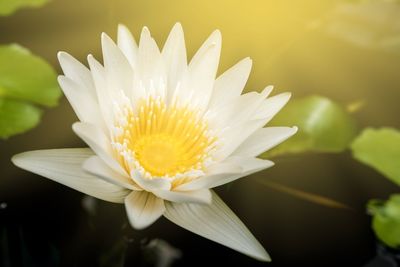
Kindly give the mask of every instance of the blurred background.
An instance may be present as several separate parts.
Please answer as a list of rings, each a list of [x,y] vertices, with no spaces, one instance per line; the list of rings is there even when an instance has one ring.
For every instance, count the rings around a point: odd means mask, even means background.
[[[135,231],[128,226],[124,206],[94,200],[59,184],[16,168],[10,161],[11,155],[28,150],[85,146],[71,130],[71,124],[78,120],[64,96],[57,107],[46,110],[38,127],[27,133],[0,141],[0,225],[3,262],[20,263],[25,266],[154,266],[152,253],[167,253],[172,258],[177,258],[172,266],[212,266],[218,264],[244,266],[362,266],[375,256],[376,242],[366,210],[366,202],[372,198],[387,198],[389,194],[399,192],[399,188],[372,169],[353,160],[349,151],[338,153],[308,153],[280,156],[273,159],[277,164],[272,168],[218,189],[221,196],[250,229],[272,256],[272,263],[261,263],[183,230],[163,218],[144,231]],[[84,63],[89,52],[100,58],[100,35],[103,31],[116,38],[117,23],[123,23],[138,37],[143,26],[148,26],[159,45],[162,46],[172,26],[178,21],[183,24],[189,58],[214,29],[220,29],[224,39],[219,74],[246,56],[253,58],[253,70],[245,90],[261,90],[270,83],[276,87],[274,93],[291,91],[294,99],[315,94],[325,96],[345,106],[357,102],[364,104],[354,115],[360,128],[368,126],[400,128],[399,112],[400,84],[400,4],[395,1],[375,0],[364,1],[326,0],[273,1],[269,0],[250,1],[228,0],[212,1],[108,0],[54,0],[39,9],[23,9],[8,17],[0,17],[0,44],[18,43],[45,59],[60,73],[56,55],[59,50],[67,51]],[[262,184],[263,179],[299,190],[333,199],[346,206],[338,208],[311,202]]]

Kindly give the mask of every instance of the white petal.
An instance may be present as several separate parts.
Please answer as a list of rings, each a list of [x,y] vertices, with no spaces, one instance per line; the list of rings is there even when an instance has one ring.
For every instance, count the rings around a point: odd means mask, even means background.
[[[269,127],[265,128],[262,128],[258,130],[250,136],[236,149],[233,155],[239,155],[245,157],[250,157],[257,156],[262,153],[270,149],[284,141],[293,135],[297,132],[297,127]]]
[[[237,147],[253,133],[258,129],[261,128],[264,122],[263,120],[254,120],[250,121],[247,121],[230,128],[225,131],[221,137],[222,139],[220,140],[221,144],[217,151],[216,150],[213,156],[219,161],[222,161],[230,155],[235,151]]]
[[[199,64],[195,62],[197,62],[201,61],[200,58],[203,57],[207,50],[209,50],[209,48],[215,46],[219,47],[221,46],[221,42],[222,36],[221,38],[221,33],[219,30],[215,30],[207,39],[198,50],[191,60],[190,64]],[[217,55],[218,57],[220,56],[218,55]]]
[[[112,202],[123,203],[125,197],[129,194],[130,190],[126,190],[125,188],[111,184],[85,172],[82,168],[82,165],[85,160],[94,155],[90,149],[84,148],[74,148],[72,149],[59,149],[32,151],[23,153],[16,155],[12,158],[12,162],[17,166],[21,168],[50,179],[59,183],[63,184],[76,190],[100,199]]]
[[[206,117],[210,124],[213,129],[222,129],[228,126],[233,127],[239,124],[244,123],[250,120],[256,111],[266,98],[272,90],[274,88],[271,86],[267,86],[261,93],[255,92],[250,92],[242,95],[233,99],[224,105],[220,105],[214,108],[210,108],[208,112]]]
[[[107,34],[103,33],[101,36],[104,65],[105,70],[108,89],[116,91],[121,90],[126,94],[124,95],[130,97],[132,92],[133,84],[133,73],[132,68],[126,57],[118,47]]]
[[[132,191],[125,199],[125,205],[129,221],[133,228],[138,229],[143,229],[147,227],[156,221],[165,211],[164,201],[158,198],[151,193],[144,191]]]
[[[100,106],[101,114],[105,121],[106,125],[113,125],[112,111],[113,109],[112,101],[112,97],[109,90],[108,90],[106,77],[106,73],[103,66],[91,55],[88,55],[87,59],[90,67],[95,86],[99,105]]]
[[[252,174],[273,166],[274,164],[272,161],[255,158],[232,157],[227,159],[225,161],[234,163],[238,165],[242,168],[242,172],[238,174],[222,174],[218,176],[214,177],[215,178],[212,182],[207,185],[207,188],[213,188],[225,184],[229,183],[240,178],[248,176]]]
[[[226,158],[226,162],[229,162],[238,164],[242,168],[242,172],[246,175],[248,175],[258,171],[260,171],[266,168],[273,166],[275,164],[271,161],[257,158],[253,157],[245,157],[233,156],[227,159]]]
[[[228,177],[242,173],[243,169],[239,165],[235,163],[217,163],[207,169],[207,174],[204,176],[183,184],[177,187],[176,190],[182,191],[191,190],[198,190],[204,188],[210,188],[215,182],[223,177]]]
[[[219,105],[222,105],[232,100],[241,94],[248,79],[251,70],[252,62],[251,58],[245,58],[229,69],[216,79],[214,84],[214,88],[210,102],[210,108],[213,108]]]
[[[221,48],[221,35],[218,30],[213,32],[194,56],[188,67],[188,75],[183,83],[182,90],[190,91],[193,96],[190,101],[191,106],[195,106],[203,111],[208,104],[211,96],[218,67]]]
[[[168,179],[162,178],[154,178],[150,179],[142,177],[142,176],[139,171],[135,170],[134,169],[131,173],[131,178],[142,188],[150,192],[158,190],[170,190],[171,188],[171,183]]]
[[[136,64],[138,49],[137,45],[134,38],[129,30],[125,25],[119,24],[118,27],[118,46],[121,50],[131,65],[133,69],[135,68]]]
[[[96,99],[96,95],[93,80],[91,74],[88,68],[66,52],[60,52],[57,54],[62,69],[65,75],[66,76],[81,86],[84,91],[93,98]]]
[[[176,203],[170,202],[166,203],[166,211],[163,215],[174,223],[192,232],[254,258],[263,261],[270,261],[270,257],[262,246],[240,220],[214,192],[212,205],[205,205],[189,203]]]
[[[124,176],[114,171],[105,164],[103,160],[97,156],[92,156],[85,161],[82,166],[84,170],[110,183],[133,190],[142,190],[130,177]]]
[[[252,157],[248,158],[244,157],[231,157],[220,163],[215,164],[215,171],[209,172],[206,176],[200,177],[192,181],[182,185],[176,188],[176,190],[196,190],[202,188],[213,188],[233,181],[270,167],[274,165],[273,161],[259,159]]]
[[[252,134],[257,130],[263,127],[286,103],[290,97],[290,93],[285,93],[269,98],[262,100],[265,97],[271,92],[273,86],[268,86],[260,93],[258,98],[256,97],[252,100],[249,93],[248,101],[249,105],[253,100],[253,105],[258,108],[252,109],[247,107],[247,110],[243,104],[243,114],[245,115],[240,116],[240,111],[237,109],[239,115],[230,119],[231,124],[228,124],[220,135],[221,139],[221,144],[218,150],[215,154],[216,158],[221,161],[230,155]],[[214,118],[210,117],[213,127],[217,127]],[[218,113],[220,117],[227,118],[223,113]],[[223,126],[223,120],[218,123]],[[239,123],[234,120],[236,120],[242,123]],[[241,98],[245,96],[244,94]]]
[[[116,160],[113,156],[114,152],[111,146],[111,142],[107,136],[106,136],[102,130],[94,125],[87,123],[76,122],[72,126],[73,130],[95,153],[97,155],[115,171],[119,173],[120,175],[125,176],[129,176],[126,172]]]
[[[183,31],[182,27],[180,23],[176,23],[172,29],[167,39],[162,51],[162,55],[166,68],[168,80],[168,101],[171,101],[175,91],[184,74],[187,70],[187,58]]]
[[[210,204],[212,199],[210,190],[206,189],[202,189],[191,191],[179,191],[161,190],[157,190],[153,191],[154,194],[160,198],[173,202],[185,203],[187,202],[191,203],[195,203]]]
[[[166,95],[166,76],[165,67],[162,61],[161,54],[155,40],[151,37],[150,32],[147,27],[144,27],[141,34],[139,45],[138,54],[138,58],[137,73],[135,73],[135,81],[140,82],[135,84],[134,92],[134,96],[137,100],[136,90],[141,90],[137,87],[143,86],[145,90],[147,96],[152,95],[158,96],[162,98]]]
[[[281,93],[283,94],[276,95],[272,97],[270,97],[264,100],[260,106],[256,109],[252,118],[253,120],[257,120],[261,119],[265,121],[264,125],[270,120],[281,110],[291,97],[291,93]]]
[[[90,95],[88,95],[87,91],[80,85],[75,82],[69,78],[61,75],[58,77],[58,81],[64,93],[75,112],[80,121],[90,123],[97,125],[103,129],[107,129],[101,116],[99,116],[100,112],[100,109],[96,98],[94,98]]]

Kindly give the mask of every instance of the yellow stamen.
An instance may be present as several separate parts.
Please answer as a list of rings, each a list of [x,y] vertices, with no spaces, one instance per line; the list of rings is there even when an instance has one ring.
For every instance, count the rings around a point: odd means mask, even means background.
[[[210,149],[214,144],[216,139],[207,134],[207,124],[199,118],[197,114],[188,107],[179,107],[175,105],[168,106],[161,100],[150,98],[139,102],[134,112],[132,108],[128,113],[126,125],[115,125],[122,129],[122,134],[115,137],[114,143],[126,144],[126,149],[130,152],[133,159],[149,174],[153,177],[173,177],[178,174],[183,174],[189,171],[202,169],[204,162],[209,156]],[[132,166],[124,161],[123,165],[130,173]]]

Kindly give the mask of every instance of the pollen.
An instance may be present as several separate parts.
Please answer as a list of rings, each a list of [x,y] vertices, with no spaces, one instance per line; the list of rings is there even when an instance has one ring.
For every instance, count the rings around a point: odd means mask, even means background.
[[[202,120],[201,116],[187,106],[180,106],[173,104],[167,106],[164,101],[157,98],[149,98],[145,100],[138,101],[136,108],[129,108],[125,110],[124,115],[125,116],[117,127],[120,134],[115,138],[114,143],[118,144],[120,158],[128,173],[134,169],[138,169],[144,172],[148,178],[161,177],[173,177],[190,172],[204,169],[204,163],[210,156],[210,152],[215,144],[216,138],[211,135],[208,131],[207,123]]]

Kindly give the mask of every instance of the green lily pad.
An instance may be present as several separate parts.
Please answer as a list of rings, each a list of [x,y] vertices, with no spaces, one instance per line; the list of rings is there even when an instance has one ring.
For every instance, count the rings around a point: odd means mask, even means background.
[[[269,126],[280,126],[284,125],[289,126],[297,125],[299,129],[298,133],[280,145],[270,151],[265,153],[260,157],[268,157],[291,153],[314,152],[341,152],[348,148],[353,139],[357,133],[357,127],[355,121],[346,109],[340,105],[325,97],[319,96],[311,96],[302,98],[291,100],[287,105],[269,124]]]
[[[28,50],[16,44],[0,46],[0,97],[23,100],[47,106],[55,106],[58,102],[61,92],[57,83],[55,70],[45,61],[39,57],[33,54]]]
[[[0,97],[0,138],[7,138],[13,135],[24,132],[34,127],[39,123],[41,116],[41,110],[37,107],[28,103],[21,102],[17,100],[1,99]]]
[[[375,129],[367,128],[355,139],[351,146],[354,158],[367,165],[375,169],[381,173],[396,184],[400,185],[400,131],[390,128]]]
[[[43,5],[48,2],[50,1],[48,0],[1,0],[0,3],[0,16],[4,16],[12,14],[12,13],[21,8],[26,7],[39,7]]]
[[[400,248],[400,194],[396,195],[392,195],[388,201],[372,200],[368,203],[368,208],[369,212],[373,215],[372,227],[377,237],[383,242],[387,245],[393,248]]]
[[[54,69],[45,61],[28,50],[18,45],[0,45],[0,138],[7,138],[15,134],[24,132],[38,124],[41,114],[41,109],[35,105],[41,105],[51,107],[56,105],[61,95],[61,91],[57,83],[57,75]]]

